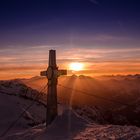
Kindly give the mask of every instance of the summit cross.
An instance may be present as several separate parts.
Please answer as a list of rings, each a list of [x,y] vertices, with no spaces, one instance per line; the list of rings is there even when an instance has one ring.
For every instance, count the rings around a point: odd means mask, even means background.
[[[50,124],[51,124],[51,123],[55,118],[58,114],[57,99],[57,89],[58,77],[62,75],[67,75],[67,70],[58,70],[58,68],[56,62],[56,51],[54,50],[49,50],[49,61],[47,70],[45,71],[40,72],[41,77],[42,76],[46,76],[48,80],[48,87],[47,100],[47,104],[46,121],[46,126]]]

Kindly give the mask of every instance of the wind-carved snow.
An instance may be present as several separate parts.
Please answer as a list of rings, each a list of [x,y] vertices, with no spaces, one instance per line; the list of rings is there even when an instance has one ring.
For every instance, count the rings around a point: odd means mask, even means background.
[[[98,140],[139,140],[140,138],[140,129],[136,128],[138,127],[129,126],[125,126],[111,125],[99,125],[95,124],[97,125],[88,125],[87,128],[75,137],[74,140],[93,140],[91,139]]]

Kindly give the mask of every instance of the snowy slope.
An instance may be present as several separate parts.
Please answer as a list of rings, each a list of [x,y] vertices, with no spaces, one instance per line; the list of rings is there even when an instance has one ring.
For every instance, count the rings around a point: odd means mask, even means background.
[[[29,99],[36,99],[36,95],[37,97],[38,95],[37,102],[38,101],[43,104],[45,105],[46,103],[46,98],[47,98],[46,94],[43,93],[38,96],[39,95],[38,94],[43,88],[45,86],[40,86],[38,90],[38,91],[27,86],[20,80],[10,80],[8,81],[0,81],[0,93],[3,94],[13,95]]]
[[[95,107],[89,108],[85,106],[83,109],[69,109],[69,107],[64,105],[59,106],[59,115],[51,125],[46,128],[44,123],[45,117],[46,109],[42,103],[36,101],[32,108],[25,113],[22,117],[15,125],[5,136],[0,138],[0,140],[72,140],[70,139],[79,140],[140,140],[140,128],[133,126],[106,125],[100,125],[96,122],[103,121],[102,114],[99,109]],[[0,117],[0,135],[7,129],[12,122],[16,120],[20,113],[24,111],[26,107],[32,103],[31,97],[35,97],[32,95],[37,94],[37,92],[29,88],[26,96],[30,98],[24,98],[24,91],[23,89],[28,88],[16,82],[13,84],[8,82],[3,82],[0,86],[0,112],[1,110]],[[95,122],[92,121],[88,118],[94,118]],[[19,96],[21,93],[23,96]]]
[[[18,118],[23,111],[25,111],[25,114],[22,116],[14,126],[8,133],[9,134],[22,130],[27,130],[25,129],[30,128],[35,125],[43,122],[44,121],[45,121],[46,108],[42,103],[36,102],[33,103],[33,101],[30,96],[32,94],[36,94],[37,92],[29,88],[27,94],[29,95],[28,98],[24,96],[23,95],[24,91],[22,90],[26,87],[16,82],[12,82],[10,85],[11,82],[1,82],[0,87],[0,136],[4,133],[7,128]],[[24,110],[31,104],[33,104],[33,106],[27,111]],[[32,97],[34,97],[33,95]]]
[[[67,110],[62,115],[57,117],[55,121],[47,128],[45,128],[45,125],[40,126],[29,129],[25,131],[22,131],[18,133],[13,134],[2,139],[7,140],[53,140],[73,140],[71,139],[78,140],[139,140],[140,138],[140,129],[136,127],[132,126],[126,126],[110,125],[106,125],[90,124],[85,121],[77,116],[73,111]]]
[[[0,94],[0,112],[1,110],[0,119],[0,133],[2,133],[5,128],[7,128],[13,121],[17,119],[20,114],[31,104],[32,104],[32,101],[30,100],[25,99],[18,97],[6,95]],[[17,122],[15,126],[18,130],[18,128],[24,128],[22,129],[28,128],[36,123],[40,123],[45,120],[45,116],[44,118],[46,112],[46,108],[42,105],[38,103],[36,103],[27,111],[26,111],[22,118]]]
[[[125,126],[109,125],[88,125],[87,128],[75,137],[74,140],[140,140],[140,129],[136,127],[132,126]]]

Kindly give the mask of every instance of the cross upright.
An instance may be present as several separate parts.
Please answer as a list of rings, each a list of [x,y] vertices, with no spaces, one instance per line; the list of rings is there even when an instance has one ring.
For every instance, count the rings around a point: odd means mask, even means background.
[[[67,70],[58,70],[58,68],[56,62],[56,51],[54,50],[49,50],[49,60],[48,67],[46,71],[43,71],[39,74],[42,76],[46,76],[48,80],[48,86],[47,101],[47,105],[46,122],[46,126],[50,124],[51,124],[51,123],[55,118],[58,114],[57,103],[57,87],[58,77],[62,75],[67,75]]]

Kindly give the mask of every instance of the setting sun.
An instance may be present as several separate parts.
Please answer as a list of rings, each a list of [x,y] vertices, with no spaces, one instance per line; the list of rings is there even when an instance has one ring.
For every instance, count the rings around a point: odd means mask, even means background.
[[[76,62],[72,62],[74,63],[70,63],[69,68],[71,70],[78,71],[83,70],[84,66],[84,64],[82,63]]]

